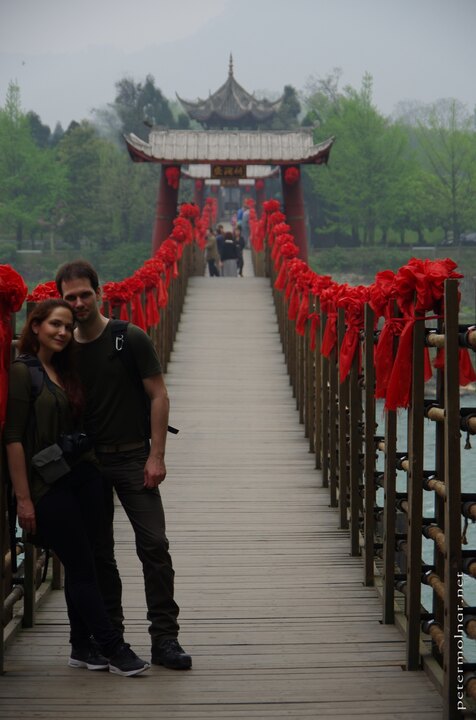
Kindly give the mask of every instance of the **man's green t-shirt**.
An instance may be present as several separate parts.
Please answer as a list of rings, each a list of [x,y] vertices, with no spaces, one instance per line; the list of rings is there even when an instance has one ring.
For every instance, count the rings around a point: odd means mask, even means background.
[[[141,441],[150,437],[150,427],[146,426],[144,394],[138,381],[133,378],[131,372],[115,350],[110,322],[97,340],[87,343],[76,343],[79,356],[79,371],[86,395],[86,431],[96,445],[118,445]],[[135,325],[129,324],[127,330],[127,341],[129,349],[135,360],[140,377],[144,379],[161,373],[161,365],[156,351],[148,335]]]

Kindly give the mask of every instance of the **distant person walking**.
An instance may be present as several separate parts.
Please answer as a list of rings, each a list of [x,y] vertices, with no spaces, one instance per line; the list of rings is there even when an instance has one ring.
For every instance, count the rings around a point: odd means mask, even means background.
[[[245,244],[242,234],[241,228],[239,225],[235,228],[234,235],[234,241],[236,245],[237,251],[237,268],[239,276],[243,278],[243,271],[244,263],[243,252]]]
[[[232,231],[225,232],[221,255],[222,267],[222,275],[225,277],[236,277],[237,275],[238,247],[233,237]]]
[[[220,257],[218,250],[216,237],[212,230],[208,230],[207,234],[205,250],[205,259],[207,263],[210,277],[219,277],[220,273],[219,271]]]

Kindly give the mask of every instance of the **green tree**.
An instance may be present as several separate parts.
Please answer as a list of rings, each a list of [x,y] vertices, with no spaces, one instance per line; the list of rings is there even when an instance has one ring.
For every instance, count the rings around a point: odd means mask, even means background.
[[[26,120],[27,120],[31,135],[36,144],[41,148],[45,148],[49,147],[51,132],[49,126],[43,124],[38,114],[30,110],[26,115]]]
[[[296,128],[299,124],[299,116],[301,112],[301,107],[296,89],[293,86],[287,85],[284,88],[283,97],[283,101],[275,119],[271,122],[271,128],[275,130],[283,130]]]
[[[403,180],[408,173],[408,160],[410,153],[405,133],[399,127],[393,126],[372,105],[372,77],[366,73],[359,92],[348,86],[342,95],[337,93],[335,83],[329,86],[333,91],[332,95],[320,89],[327,101],[321,114],[322,121],[316,133],[320,140],[333,135],[337,138],[331,156],[328,173],[311,174],[324,214],[324,231],[351,235],[354,241],[366,245],[375,245],[378,229],[383,232],[384,242],[386,237],[386,229],[396,222],[396,210],[405,200],[409,185]]]
[[[435,219],[445,232],[451,232],[456,241],[461,233],[476,227],[476,136],[474,130],[473,121],[462,104],[455,100],[451,99],[438,102],[431,107],[427,124],[420,121],[416,133],[419,151],[425,173],[425,188],[432,205]]]
[[[108,104],[107,108],[101,108],[94,111],[96,123],[110,134],[120,137],[124,133],[133,133],[146,141],[149,131],[146,127],[156,125],[172,128],[178,126],[184,128],[190,126],[187,116],[180,112],[165,98],[160,89],[156,87],[154,77],[148,74],[144,83],[136,83],[131,77],[124,77],[116,83],[116,95],[113,103]]]
[[[76,250],[80,248],[82,239],[96,240],[100,237],[102,226],[99,204],[100,180],[100,141],[92,125],[84,120],[80,125],[76,124],[69,127],[58,146],[58,157],[68,179],[67,213],[63,229],[63,236]]]
[[[97,249],[104,251],[123,243],[149,242],[151,236],[158,178],[158,168],[134,164],[123,150],[110,140],[100,137],[95,127],[86,121],[68,129],[58,147],[59,158],[66,171],[69,182],[69,192],[66,211],[66,220],[62,231],[64,239],[76,249],[86,246],[91,250]]]
[[[50,214],[66,192],[66,183],[64,175],[51,150],[39,148],[32,136],[30,121],[21,109],[20,88],[16,83],[10,83],[6,96],[4,106],[0,111],[0,226],[2,233],[15,237],[18,248],[22,248],[26,236],[32,241],[35,234],[41,230],[41,220]]]

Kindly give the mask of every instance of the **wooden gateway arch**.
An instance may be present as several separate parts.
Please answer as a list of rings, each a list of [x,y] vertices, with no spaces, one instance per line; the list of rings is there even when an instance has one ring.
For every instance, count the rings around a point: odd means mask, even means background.
[[[152,245],[153,253],[172,231],[177,207],[179,184],[182,166],[208,166],[211,178],[226,180],[247,178],[247,169],[259,166],[276,166],[280,168],[284,209],[302,259],[307,261],[306,226],[300,164],[326,164],[335,138],[330,138],[322,143],[314,144],[312,129],[289,131],[253,131],[203,130],[197,131],[154,128],[150,131],[148,143],[132,134],[124,136],[132,161],[160,163],[162,167]]]
[[[228,187],[242,183],[255,186],[258,208],[265,198],[265,180],[280,173],[285,214],[303,260],[307,260],[306,228],[300,165],[327,163],[334,138],[316,145],[313,140],[313,130],[269,131],[269,124],[275,119],[285,100],[285,95],[273,102],[266,99],[259,99],[238,83],[234,76],[233,59],[230,53],[228,75],[224,83],[207,98],[192,102],[176,96],[190,119],[204,128],[199,131],[166,129],[153,126],[147,143],[133,134],[124,136],[132,161],[161,163],[162,169],[152,241],[152,253],[170,235],[176,214],[180,176],[207,181],[213,180]],[[195,195],[195,200],[201,207],[204,198],[203,183],[195,183],[201,189]]]

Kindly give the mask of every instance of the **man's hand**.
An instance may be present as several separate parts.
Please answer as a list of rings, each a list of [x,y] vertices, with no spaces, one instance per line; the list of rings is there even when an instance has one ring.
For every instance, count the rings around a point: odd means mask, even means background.
[[[169,401],[166,387],[162,374],[158,374],[142,380],[145,391],[149,397],[151,402],[150,414],[151,418],[151,438],[150,453],[144,469],[144,487],[148,489],[156,489],[165,478],[166,474],[166,469],[164,457],[167,433],[169,410]]]
[[[144,469],[144,487],[148,489],[155,489],[162,483],[166,476],[166,468],[164,458],[150,455],[149,456]]]

